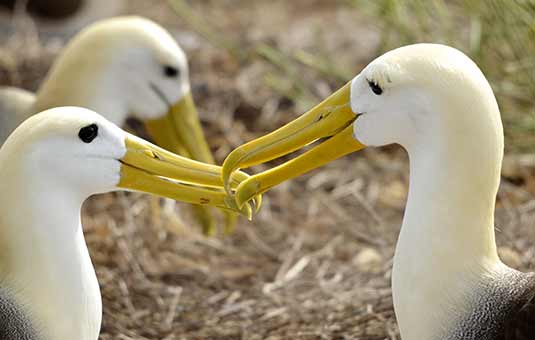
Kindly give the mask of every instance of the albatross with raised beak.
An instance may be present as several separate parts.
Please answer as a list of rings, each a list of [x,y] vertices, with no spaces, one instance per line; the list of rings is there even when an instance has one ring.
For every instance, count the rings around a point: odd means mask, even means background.
[[[120,189],[145,192],[190,203],[208,205],[228,209],[235,207],[234,200],[229,200],[222,187],[221,167],[202,163],[178,156],[127,133],[92,111],[74,107],[64,107],[49,110],[29,118],[12,133],[0,150],[0,340],[97,340],[102,316],[100,290],[84,239],[80,218],[80,209],[85,199],[91,195]],[[235,177],[235,184],[247,177],[241,173]],[[243,212],[250,215],[250,208],[246,207]]]
[[[251,177],[240,184],[235,195],[238,205],[280,183],[344,155],[369,146],[380,146],[397,143],[407,151],[410,159],[410,188],[401,230],[394,257],[392,280],[394,307],[403,340],[535,340],[535,273],[521,273],[503,264],[498,257],[494,231],[494,206],[499,183],[504,143],[503,130],[498,106],[490,85],[476,64],[460,51],[443,45],[431,44],[417,44],[396,49],[377,58],[350,82],[310,111],[282,128],[237,148],[226,158],[223,168],[225,182],[233,171],[271,160],[299,149],[321,138],[328,139],[287,163]]]

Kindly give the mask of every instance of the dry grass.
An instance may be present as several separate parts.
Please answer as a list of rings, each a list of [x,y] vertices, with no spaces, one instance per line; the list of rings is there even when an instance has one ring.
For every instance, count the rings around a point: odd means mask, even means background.
[[[226,237],[204,238],[190,222],[187,209],[166,201],[159,202],[144,195],[119,193],[92,197],[84,207],[83,217],[86,237],[102,288],[104,321],[101,339],[347,339],[376,340],[399,338],[391,302],[390,273],[393,252],[406,195],[408,169],[404,152],[394,147],[379,152],[372,150],[339,160],[318,171],[275,188],[265,196],[265,207],[253,222],[241,221],[236,233]],[[186,29],[193,23],[179,19],[163,1],[132,0],[125,11],[150,16],[173,30],[190,57],[193,90],[212,146],[219,161],[234,147],[286,122],[356,73],[381,47],[381,34],[369,25],[376,19],[357,12],[346,1],[333,4],[322,1],[196,1],[190,11],[203,14],[194,20],[212,23],[203,35],[211,38],[212,44]],[[511,265],[525,270],[534,269],[535,179],[533,157],[510,154],[500,192],[497,213],[498,239],[502,255]],[[31,32],[24,37],[18,32],[0,51],[0,73],[3,84],[15,84],[35,89],[64,39],[40,41]],[[220,35],[226,38],[223,45],[218,45]]]

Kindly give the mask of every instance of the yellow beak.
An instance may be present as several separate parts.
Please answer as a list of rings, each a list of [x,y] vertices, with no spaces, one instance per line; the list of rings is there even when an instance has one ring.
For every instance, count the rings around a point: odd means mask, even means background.
[[[223,177],[227,193],[232,194],[231,175],[238,169],[248,167],[272,160],[295,151],[322,138],[328,138],[327,140],[299,156],[279,166],[253,176],[241,182],[236,191],[236,203],[240,207],[257,195],[263,193],[272,187],[284,181],[298,176],[323,165],[335,159],[366,147],[353,137],[353,123],[358,116],[350,108],[350,82],[309,111],[293,121],[273,132],[245,144],[237,148],[230,153],[223,164]]]
[[[245,215],[250,219],[252,212],[251,207],[237,208],[234,199],[230,198],[223,189],[221,177],[221,167],[199,162],[176,155],[128,133],[125,141],[126,153],[120,160],[121,164],[119,187],[124,189],[135,190],[194,204],[215,206],[219,208],[232,210]],[[231,180],[231,186],[235,187],[249,176],[243,173],[237,173]]]
[[[167,114],[162,118],[145,122],[147,131],[158,145],[166,149],[184,156],[205,163],[216,164],[204,135],[200,121],[191,93],[187,93],[184,97],[171,107]],[[204,234],[212,234],[215,230],[215,220],[208,207],[197,206],[194,210],[195,215],[203,227]],[[234,214],[225,210],[226,220],[226,229],[230,230],[233,229],[235,222]]]
[[[163,148],[186,157],[206,163],[213,164],[214,160],[211,153],[203,132],[198,115],[191,93],[188,93],[174,105],[170,109],[164,117],[158,119],[146,121],[145,124],[147,131],[152,137],[157,145]]]

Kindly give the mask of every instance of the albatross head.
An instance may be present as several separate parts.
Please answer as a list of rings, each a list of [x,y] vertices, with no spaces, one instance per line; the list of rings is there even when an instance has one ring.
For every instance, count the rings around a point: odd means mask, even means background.
[[[123,125],[128,116],[133,116],[145,122],[148,130],[158,145],[169,150],[200,161],[213,163],[213,159],[203,134],[196,109],[192,99],[189,80],[187,60],[183,51],[169,33],[159,25],[147,19],[136,17],[119,17],[100,21],[86,28],[72,39],[55,63],[37,95],[34,111],[38,112],[54,107],[70,105],[89,108],[99,113],[117,125]]]
[[[411,157],[433,145],[439,152],[471,152],[475,142],[486,151],[478,153],[492,158],[495,153],[501,157],[488,161],[498,174],[503,146],[503,133],[497,104],[489,84],[477,66],[461,52],[453,48],[436,44],[418,44],[399,48],[384,54],[372,62],[358,75],[346,85],[305,114],[274,132],[238,147],[226,159],[223,167],[224,179],[237,169],[249,167],[281,156],[299,149],[321,138],[328,139],[297,158],[265,172],[251,177],[239,186],[236,197],[238,204],[242,204],[258,193],[263,192],[285,180],[297,176],[337,158],[368,146],[379,146],[397,143],[407,149]]]
[[[62,107],[48,110],[33,116],[20,125],[8,139],[0,151],[3,178],[12,178],[2,184],[9,187],[11,181],[20,191],[25,187],[35,195],[59,193],[81,203],[87,197],[93,194],[121,189],[145,192],[194,204],[216,206],[220,208],[235,210],[233,200],[228,200],[226,193],[222,190],[221,171],[220,167],[199,162],[176,155],[128,133],[94,112],[86,109],[74,107]],[[248,176],[240,172],[234,179],[236,184]],[[251,214],[248,206],[243,212]]]
[[[351,82],[350,103],[352,111],[360,116],[354,124],[355,138],[368,146],[380,146],[397,142],[410,152],[416,148],[443,140],[453,147],[457,146],[457,141],[464,142],[464,133],[487,133],[498,139],[503,133],[498,109],[492,90],[486,79],[474,62],[461,52],[451,47],[435,44],[420,44],[403,47],[386,53],[371,63]]]

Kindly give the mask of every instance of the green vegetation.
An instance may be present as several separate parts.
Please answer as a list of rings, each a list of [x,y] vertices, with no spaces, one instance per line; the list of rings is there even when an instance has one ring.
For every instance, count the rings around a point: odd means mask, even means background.
[[[365,18],[363,25],[375,25],[380,35],[378,50],[370,51],[370,55],[379,55],[386,51],[403,45],[421,42],[431,42],[448,44],[465,52],[479,65],[491,83],[500,104],[506,132],[507,146],[510,151],[535,153],[535,0],[340,0],[332,6],[341,6],[345,11],[354,12],[355,22]],[[321,34],[323,27],[311,27],[319,32],[314,52],[297,49],[282,51],[273,43],[260,42],[248,46],[247,42],[234,40],[209,24],[209,19],[194,11],[185,0],[169,0],[175,11],[195,30],[216,46],[226,50],[243,65],[257,58],[262,58],[270,69],[263,82],[276,93],[293,101],[297,110],[304,110],[318,101],[318,96],[310,87],[311,79],[322,79],[335,88],[354,76],[338,64],[333,52],[323,50]]]
[[[382,34],[382,40],[380,46],[381,52],[403,45],[418,42],[440,42],[459,48],[472,57],[482,69],[490,81],[500,104],[505,124],[509,147],[517,151],[526,152],[535,152],[535,1],[531,0],[464,0],[348,0],[356,10],[363,12],[377,24]]]

